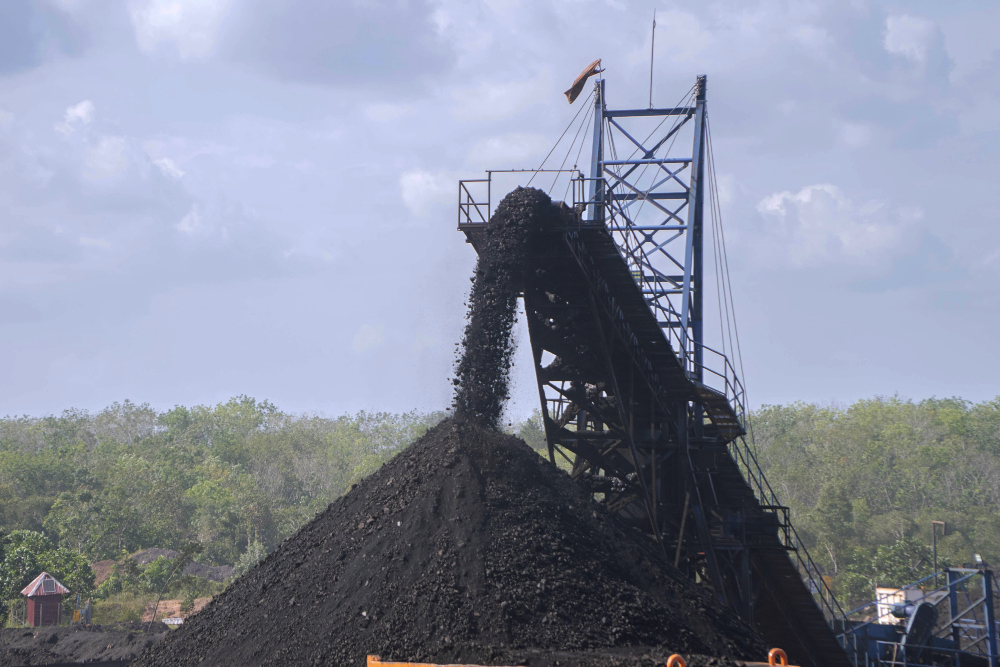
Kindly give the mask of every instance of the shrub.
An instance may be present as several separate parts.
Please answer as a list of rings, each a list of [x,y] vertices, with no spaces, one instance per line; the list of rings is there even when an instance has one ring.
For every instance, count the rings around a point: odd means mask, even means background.
[[[149,594],[137,594],[133,592],[120,592],[109,596],[105,599],[96,601],[93,608],[92,623],[101,625],[117,623],[141,621],[146,608],[154,602],[156,596]]]

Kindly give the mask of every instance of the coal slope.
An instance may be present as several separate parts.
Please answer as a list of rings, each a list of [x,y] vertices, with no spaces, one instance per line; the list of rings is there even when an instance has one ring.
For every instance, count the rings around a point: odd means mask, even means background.
[[[134,665],[363,665],[369,653],[391,660],[541,665],[650,665],[674,652],[712,656],[711,664],[729,664],[731,658],[762,660],[767,650],[757,635],[726,610],[715,606],[704,589],[685,581],[659,559],[649,539],[623,526],[562,472],[515,437],[452,419],[446,420],[331,505],[179,629],[143,654]]]
[[[159,622],[151,624],[135,622],[105,626],[80,624],[69,626],[30,628],[7,628],[0,630],[0,665],[16,667],[24,665],[44,665],[66,663],[128,661],[133,659],[154,643],[162,641],[171,629]]]
[[[467,320],[456,366],[454,410],[457,417],[488,427],[498,426],[509,391],[509,379],[514,343],[511,333],[516,316],[517,298],[523,286],[527,252],[533,233],[566,213],[566,209],[557,207],[542,190],[518,187],[502,200],[484,230],[484,239],[477,247],[478,257],[467,305]]]

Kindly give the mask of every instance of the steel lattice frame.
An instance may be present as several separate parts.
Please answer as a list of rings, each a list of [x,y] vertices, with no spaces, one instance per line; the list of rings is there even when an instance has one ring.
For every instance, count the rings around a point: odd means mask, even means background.
[[[798,547],[786,508],[779,505],[744,440],[744,390],[728,358],[703,344],[703,252],[707,124],[705,77],[699,77],[686,107],[609,110],[605,101],[605,81],[596,82],[592,154],[589,175],[573,179],[573,208],[565,207],[562,221],[546,231],[531,253],[523,295],[549,457],[570,463],[572,477],[592,490],[610,511],[637,528],[651,532],[666,558],[693,577],[710,582],[717,598],[737,610],[748,622],[763,618],[762,632],[772,637],[797,637],[791,651],[800,663],[824,667],[844,667],[846,661],[817,602],[799,578],[819,579],[817,568]],[[459,183],[459,226],[476,245],[492,208],[489,178]],[[790,614],[784,597],[799,605]],[[486,201],[469,190],[481,186]],[[653,132],[640,132],[643,123],[655,126]],[[676,154],[690,144],[690,154]]]

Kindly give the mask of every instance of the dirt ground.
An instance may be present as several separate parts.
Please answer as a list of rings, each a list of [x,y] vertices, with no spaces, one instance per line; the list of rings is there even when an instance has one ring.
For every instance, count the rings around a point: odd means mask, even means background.
[[[157,620],[178,617],[186,619],[201,610],[212,600],[209,596],[204,598],[196,598],[190,611],[186,613],[181,613],[181,607],[183,600],[161,600],[156,608],[156,616]],[[142,617],[143,621],[147,622],[152,619],[154,602],[148,605]]]

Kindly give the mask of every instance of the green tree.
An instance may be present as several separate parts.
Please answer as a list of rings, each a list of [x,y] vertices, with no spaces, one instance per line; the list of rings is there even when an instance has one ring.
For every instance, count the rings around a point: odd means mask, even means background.
[[[234,566],[233,573],[233,578],[238,578],[246,573],[267,556],[267,550],[261,542],[254,541],[239,558]]]
[[[938,540],[939,561],[970,562],[973,553],[980,553],[989,561],[1000,559],[1000,399],[977,404],[955,398],[908,401],[895,396],[859,401],[847,407],[803,404],[765,406],[752,415],[755,442],[765,474],[783,502],[792,508],[792,519],[805,544],[829,574],[835,575],[836,587],[846,595],[873,595],[873,583],[902,582],[906,577],[917,578],[931,560],[918,565],[907,553],[930,549],[930,520],[947,521],[948,533]]]
[[[86,595],[94,589],[94,574],[87,559],[77,552],[67,549],[54,547],[42,534],[33,531],[17,530],[3,536],[1,541],[3,559],[0,563],[0,600],[4,609],[2,613],[5,620],[7,612],[6,606],[8,601],[43,571],[47,572],[67,587],[71,592]]]

